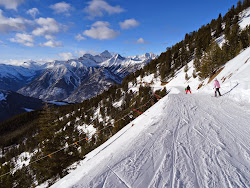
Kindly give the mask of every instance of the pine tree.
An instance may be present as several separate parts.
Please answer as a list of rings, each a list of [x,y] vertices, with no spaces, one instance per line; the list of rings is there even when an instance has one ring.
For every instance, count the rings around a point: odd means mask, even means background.
[[[196,70],[194,68],[193,72],[192,76],[193,74],[193,78],[196,78],[197,76]]]
[[[219,37],[221,34],[223,30],[222,29],[222,20],[221,13],[220,13],[218,18],[216,22],[217,22],[216,27],[215,37]]]
[[[243,3],[242,7],[244,8],[242,9],[245,9],[249,7],[250,5],[250,0],[244,0]]]
[[[230,31],[226,36],[226,38],[228,41],[228,45],[230,46],[229,55],[229,59],[233,59],[231,58],[235,57],[236,53],[236,50],[238,46],[239,40],[239,33],[240,29],[238,28],[240,28],[238,23],[237,23],[233,25],[232,26],[232,27]]]
[[[196,71],[197,72],[201,71],[200,70],[201,63],[199,58],[196,57],[194,60],[194,67]]]
[[[241,51],[243,49],[243,45],[241,41],[238,43],[238,45],[235,51],[236,54],[234,55],[238,55]]]
[[[184,68],[184,72],[187,73],[188,69],[188,64],[186,64]]]
[[[186,81],[189,80],[189,77],[186,71],[185,75],[185,79]]]
[[[241,42],[242,46],[243,49],[249,46],[249,42],[248,38],[250,35],[248,37],[247,27],[245,30],[241,31],[239,38],[240,42]]]
[[[201,78],[205,78],[212,75],[216,70],[222,63],[221,60],[222,62],[221,55],[222,57],[222,52],[220,48],[216,42],[217,41],[213,40],[210,45],[206,51],[206,52],[204,56],[201,61],[201,65],[200,76]]]
[[[58,120],[56,118],[56,111],[54,107],[49,105],[47,102],[44,106],[39,119],[39,125],[40,129],[39,138],[41,145],[41,149],[45,148],[47,149],[51,147],[51,143],[48,143],[47,140],[49,140],[54,137],[55,132],[58,124]]]
[[[236,13],[239,14],[242,10],[242,2],[240,1],[237,2]]]

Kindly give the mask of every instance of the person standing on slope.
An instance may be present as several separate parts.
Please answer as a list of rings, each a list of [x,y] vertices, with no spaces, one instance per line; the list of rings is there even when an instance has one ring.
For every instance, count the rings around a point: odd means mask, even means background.
[[[220,97],[221,95],[221,94],[219,90],[220,86],[219,81],[217,79],[216,77],[214,81],[215,97],[217,97],[217,91],[219,94]]]
[[[190,94],[191,94],[190,86],[188,85],[186,89],[186,95],[189,90]]]

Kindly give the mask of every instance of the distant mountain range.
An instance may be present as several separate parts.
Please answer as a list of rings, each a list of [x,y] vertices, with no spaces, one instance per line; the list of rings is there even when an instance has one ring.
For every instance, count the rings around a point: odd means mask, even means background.
[[[34,62],[27,62],[22,66],[0,65],[0,89],[16,91],[23,95],[37,98],[48,101],[49,100],[63,100],[69,102],[80,102],[85,99],[95,96],[108,88],[115,83],[120,83],[125,76],[132,72],[144,67],[148,62],[157,57],[155,54],[151,53],[130,57],[123,57],[119,54],[111,55],[107,50],[98,55],[86,54],[79,58],[66,61],[57,61],[41,64]]]

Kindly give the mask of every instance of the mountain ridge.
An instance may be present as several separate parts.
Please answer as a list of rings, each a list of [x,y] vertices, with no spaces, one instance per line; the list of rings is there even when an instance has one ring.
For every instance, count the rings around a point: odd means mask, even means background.
[[[144,67],[148,62],[157,57],[156,55],[152,54],[148,55],[136,56],[137,60],[135,61],[130,58],[126,58],[116,53],[113,57],[107,50],[98,55],[94,56],[90,54],[86,54],[81,57],[77,59],[73,59],[66,61],[55,61],[48,64],[43,74],[35,79],[27,85],[19,89],[18,92],[26,96],[29,96],[46,100],[64,100],[68,102],[80,102],[85,99],[90,98],[109,88],[112,84],[119,84],[126,75],[139,69]],[[83,88],[85,84],[85,86],[93,85],[92,89]],[[101,82],[101,87],[97,84],[99,79]],[[91,91],[91,93],[86,93],[87,90]],[[78,95],[74,94],[72,93],[78,93]],[[95,77],[96,81],[93,81]],[[79,87],[83,89],[79,89]]]

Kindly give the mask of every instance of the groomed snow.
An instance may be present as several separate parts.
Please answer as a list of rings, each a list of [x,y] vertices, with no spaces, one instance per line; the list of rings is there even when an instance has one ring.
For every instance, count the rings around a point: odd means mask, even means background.
[[[108,141],[104,144],[92,152],[88,154],[86,158],[77,169],[52,186],[53,187],[73,187],[77,188],[90,187],[182,187],[250,187],[250,170],[250,136],[250,116],[249,105],[241,106],[237,103],[225,97],[219,98],[215,98],[208,95],[199,94],[187,95],[183,93],[183,88],[179,88],[179,94],[171,94],[161,100],[142,115],[125,127]]]
[[[86,157],[75,170],[53,185],[53,188],[58,187],[62,188],[72,187],[76,188],[103,187],[110,188],[135,187],[158,187],[231,187],[250,187],[250,98],[250,63],[249,59],[250,55],[250,47],[235,58],[228,62],[217,77],[221,84],[221,92],[223,96],[218,98],[214,97],[213,82],[208,83],[208,80],[204,80],[201,89],[197,89],[201,81],[197,78],[192,78],[193,66],[193,60],[188,65],[189,69],[187,73],[191,77],[187,82],[185,79],[185,73],[182,69],[176,73],[175,78],[171,80],[165,86],[161,86],[160,82],[151,75],[141,79],[141,83],[146,82],[152,82],[152,87],[166,87],[171,93],[165,97],[132,122],[125,127],[105,143],[93,151],[89,153]],[[192,94],[185,94],[184,89],[187,85],[191,86]],[[138,86],[130,89],[137,90]]]

